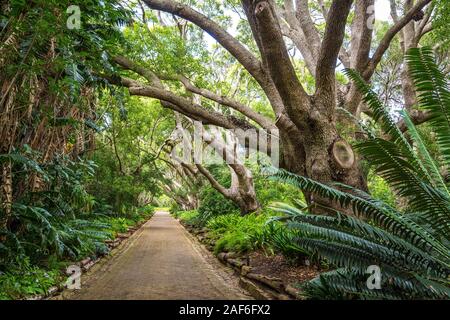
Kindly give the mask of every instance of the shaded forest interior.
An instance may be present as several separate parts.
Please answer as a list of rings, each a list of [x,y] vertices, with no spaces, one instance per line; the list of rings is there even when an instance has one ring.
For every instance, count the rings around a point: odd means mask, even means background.
[[[136,230],[158,210],[167,210],[189,230],[198,233],[216,255],[234,254],[260,263],[255,268],[289,282],[297,291],[300,299],[449,299],[450,262],[450,105],[449,6],[446,0],[243,0],[239,1],[129,0],[82,1],[77,6],[66,0],[40,0],[24,1],[0,0],[0,299],[19,299],[46,294],[55,286],[65,286],[67,266],[109,255],[113,244],[130,230]]]

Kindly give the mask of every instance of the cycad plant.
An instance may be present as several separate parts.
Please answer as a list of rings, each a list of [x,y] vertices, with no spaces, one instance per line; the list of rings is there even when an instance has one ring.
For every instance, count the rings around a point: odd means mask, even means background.
[[[284,204],[276,204],[274,208],[283,213],[287,227],[295,230],[297,235],[293,240],[299,248],[327,260],[337,268],[333,271],[324,273],[304,286],[304,293],[311,298],[344,299],[355,298],[378,299],[450,299],[449,279],[450,271],[449,233],[450,229],[450,184],[446,177],[450,162],[450,92],[446,79],[437,66],[431,48],[421,48],[408,51],[407,59],[417,90],[419,107],[430,115],[429,124],[435,134],[440,156],[436,159],[432,157],[421,135],[406,112],[401,112],[401,117],[408,129],[404,134],[397,126],[392,114],[385,108],[376,95],[356,72],[347,70],[348,77],[357,84],[383,133],[383,138],[362,123],[367,139],[355,146],[357,150],[389,185],[398,197],[402,197],[407,203],[406,209],[400,210],[372,197],[367,193],[342,185],[326,185],[280,170],[271,178],[292,184],[304,191],[311,192],[338,202],[347,212],[350,208],[355,215],[350,215],[330,209],[329,215],[308,214],[307,208],[297,208]],[[379,286],[375,285],[377,275],[381,275]],[[373,274],[365,273],[372,270],[381,271]]]
[[[103,241],[111,236],[107,230],[111,225],[98,221],[100,214],[92,208],[95,204],[95,200],[85,189],[86,180],[94,174],[95,165],[90,161],[77,160],[73,161],[66,157],[59,157],[43,165],[39,164],[32,158],[32,154],[23,152],[25,155],[15,153],[4,155],[0,154],[0,164],[4,161],[10,161],[14,164],[13,171],[18,181],[24,180],[31,171],[37,171],[45,182],[45,187],[40,190],[25,193],[14,201],[11,208],[11,217],[6,228],[0,228],[0,237],[5,238],[0,243],[0,272],[10,269],[19,269],[15,263],[29,258],[31,263],[40,263],[45,258],[51,255],[61,258],[79,259],[87,255],[107,252],[107,248]],[[0,207],[0,216],[3,216],[3,209]]]

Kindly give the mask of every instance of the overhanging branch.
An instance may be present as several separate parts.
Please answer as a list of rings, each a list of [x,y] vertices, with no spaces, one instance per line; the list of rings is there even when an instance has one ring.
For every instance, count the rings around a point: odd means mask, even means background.
[[[263,71],[259,60],[236,39],[227,32],[218,24],[199,12],[186,5],[170,0],[142,0],[152,9],[159,10],[173,14],[194,23],[213,37],[243,65],[255,79],[260,79],[261,81]]]
[[[371,78],[376,68],[380,62],[385,52],[386,52],[395,36],[410,22],[411,22],[416,13],[423,9],[427,5],[433,0],[420,0],[401,18],[388,30],[383,38],[380,43],[373,56],[369,62],[367,67],[363,75],[366,80]]]

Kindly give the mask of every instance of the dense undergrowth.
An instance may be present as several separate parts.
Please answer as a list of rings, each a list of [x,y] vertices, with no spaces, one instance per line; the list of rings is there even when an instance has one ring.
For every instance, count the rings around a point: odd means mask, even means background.
[[[196,210],[189,211],[179,211],[174,213],[175,217],[181,220],[184,224],[200,228],[206,227],[210,238],[215,240],[214,253],[227,252],[248,253],[259,250],[270,256],[279,253],[284,255],[291,264],[299,264],[304,257],[305,251],[294,244],[293,240],[296,234],[296,231],[289,230],[281,223],[275,220],[280,215],[269,210],[263,213],[251,214],[243,216],[237,213],[230,213],[222,215],[216,215],[208,219],[205,224],[201,217],[201,213]]]
[[[153,209],[142,194],[151,188],[142,181],[149,182],[148,175],[142,174],[140,181],[128,173],[126,164],[135,165],[131,160],[119,168],[117,160],[119,150],[128,148],[124,141],[130,141],[137,133],[121,117],[112,128],[110,120],[118,114],[123,113],[123,93],[115,91],[99,74],[113,69],[108,57],[118,43],[125,43],[120,28],[130,21],[130,14],[117,0],[84,2],[80,23],[85,27],[68,29],[70,0],[52,1],[1,1],[0,6],[0,86],[2,90],[0,110],[0,299],[17,299],[36,294],[41,294],[65,279],[64,270],[66,266],[85,258],[108,254],[107,240],[153,215]],[[140,172],[148,172],[148,166],[140,165]]]
[[[18,299],[25,298],[30,296],[46,294],[51,287],[56,286],[63,285],[67,279],[66,268],[82,259],[89,257],[96,258],[108,254],[109,250],[103,241],[115,239],[119,233],[123,233],[127,232],[129,228],[137,225],[149,219],[154,214],[154,208],[150,206],[146,206],[135,210],[126,215],[122,214],[102,214],[96,215],[90,220],[83,220],[85,226],[81,232],[85,233],[84,239],[78,239],[78,243],[71,248],[78,254],[60,256],[55,252],[50,251],[44,252],[40,255],[32,254],[32,260],[25,254],[17,255],[7,264],[3,264],[0,273],[0,300]],[[97,226],[94,230],[86,226]],[[93,236],[86,236],[89,234]]]
[[[262,174],[259,166],[250,166],[254,172],[254,181],[258,199],[263,209],[259,212],[241,216],[239,208],[210,186],[204,186],[199,195],[200,207],[196,210],[182,211],[176,204],[170,209],[174,216],[189,225],[210,230],[210,235],[215,241],[215,252],[230,251],[243,253],[258,250],[262,250],[268,254],[283,253],[290,261],[295,262],[302,258],[302,253],[296,245],[291,245],[293,233],[289,231],[280,223],[272,221],[278,214],[268,208],[269,204],[274,201],[285,201],[289,203],[295,203],[298,198],[303,199],[302,193],[297,189],[287,184],[281,184],[268,180],[266,176]],[[225,185],[230,183],[226,167],[214,166],[211,170],[219,182]]]

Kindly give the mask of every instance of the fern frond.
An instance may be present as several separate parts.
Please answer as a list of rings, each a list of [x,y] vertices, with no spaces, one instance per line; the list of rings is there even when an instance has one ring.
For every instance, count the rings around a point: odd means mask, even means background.
[[[420,135],[408,114],[404,111],[402,111],[401,114],[405,122],[408,129],[408,132],[413,140],[422,158],[425,165],[428,170],[429,174],[432,178],[433,186],[441,189],[449,195],[450,194],[439,170],[436,162],[431,156]]]
[[[415,173],[415,169],[412,164],[405,160],[401,152],[393,142],[388,141],[377,138],[357,145],[356,148],[367,158],[370,163],[373,163],[377,173],[386,180],[389,184],[399,195],[407,198],[409,206],[412,211],[428,213],[431,222],[433,226],[449,235],[450,233],[450,198],[439,189],[433,187],[418,177]]]
[[[420,48],[413,48],[408,51],[406,58],[418,95],[418,100],[420,107],[430,112],[432,116],[428,122],[432,125],[437,136],[437,142],[447,167],[450,167],[450,89],[446,77],[439,69],[435,61],[433,50],[427,46]]]
[[[369,107],[372,111],[374,120],[380,123],[384,132],[392,138],[392,140],[403,155],[415,167],[419,174],[428,180],[430,178],[422,163],[415,153],[404,135],[398,127],[396,122],[388,111],[379,99],[377,95],[364,80],[355,70],[346,69],[345,74],[352,80],[363,95],[363,100]]]
[[[445,276],[450,267],[448,261],[442,261],[433,257],[431,252],[426,252],[406,241],[381,229],[352,217],[344,215],[340,215],[336,217],[305,214],[303,213],[298,214],[292,211],[291,215],[291,219],[286,222],[287,227],[293,229],[298,230],[299,234],[309,238],[313,237],[323,239],[332,242],[339,242],[348,244],[355,247],[371,251],[375,248],[377,252],[384,255],[389,250],[387,259],[394,259],[401,257],[397,263],[402,263],[406,258],[414,266],[427,273],[441,276]],[[285,207],[283,211],[288,209]]]

